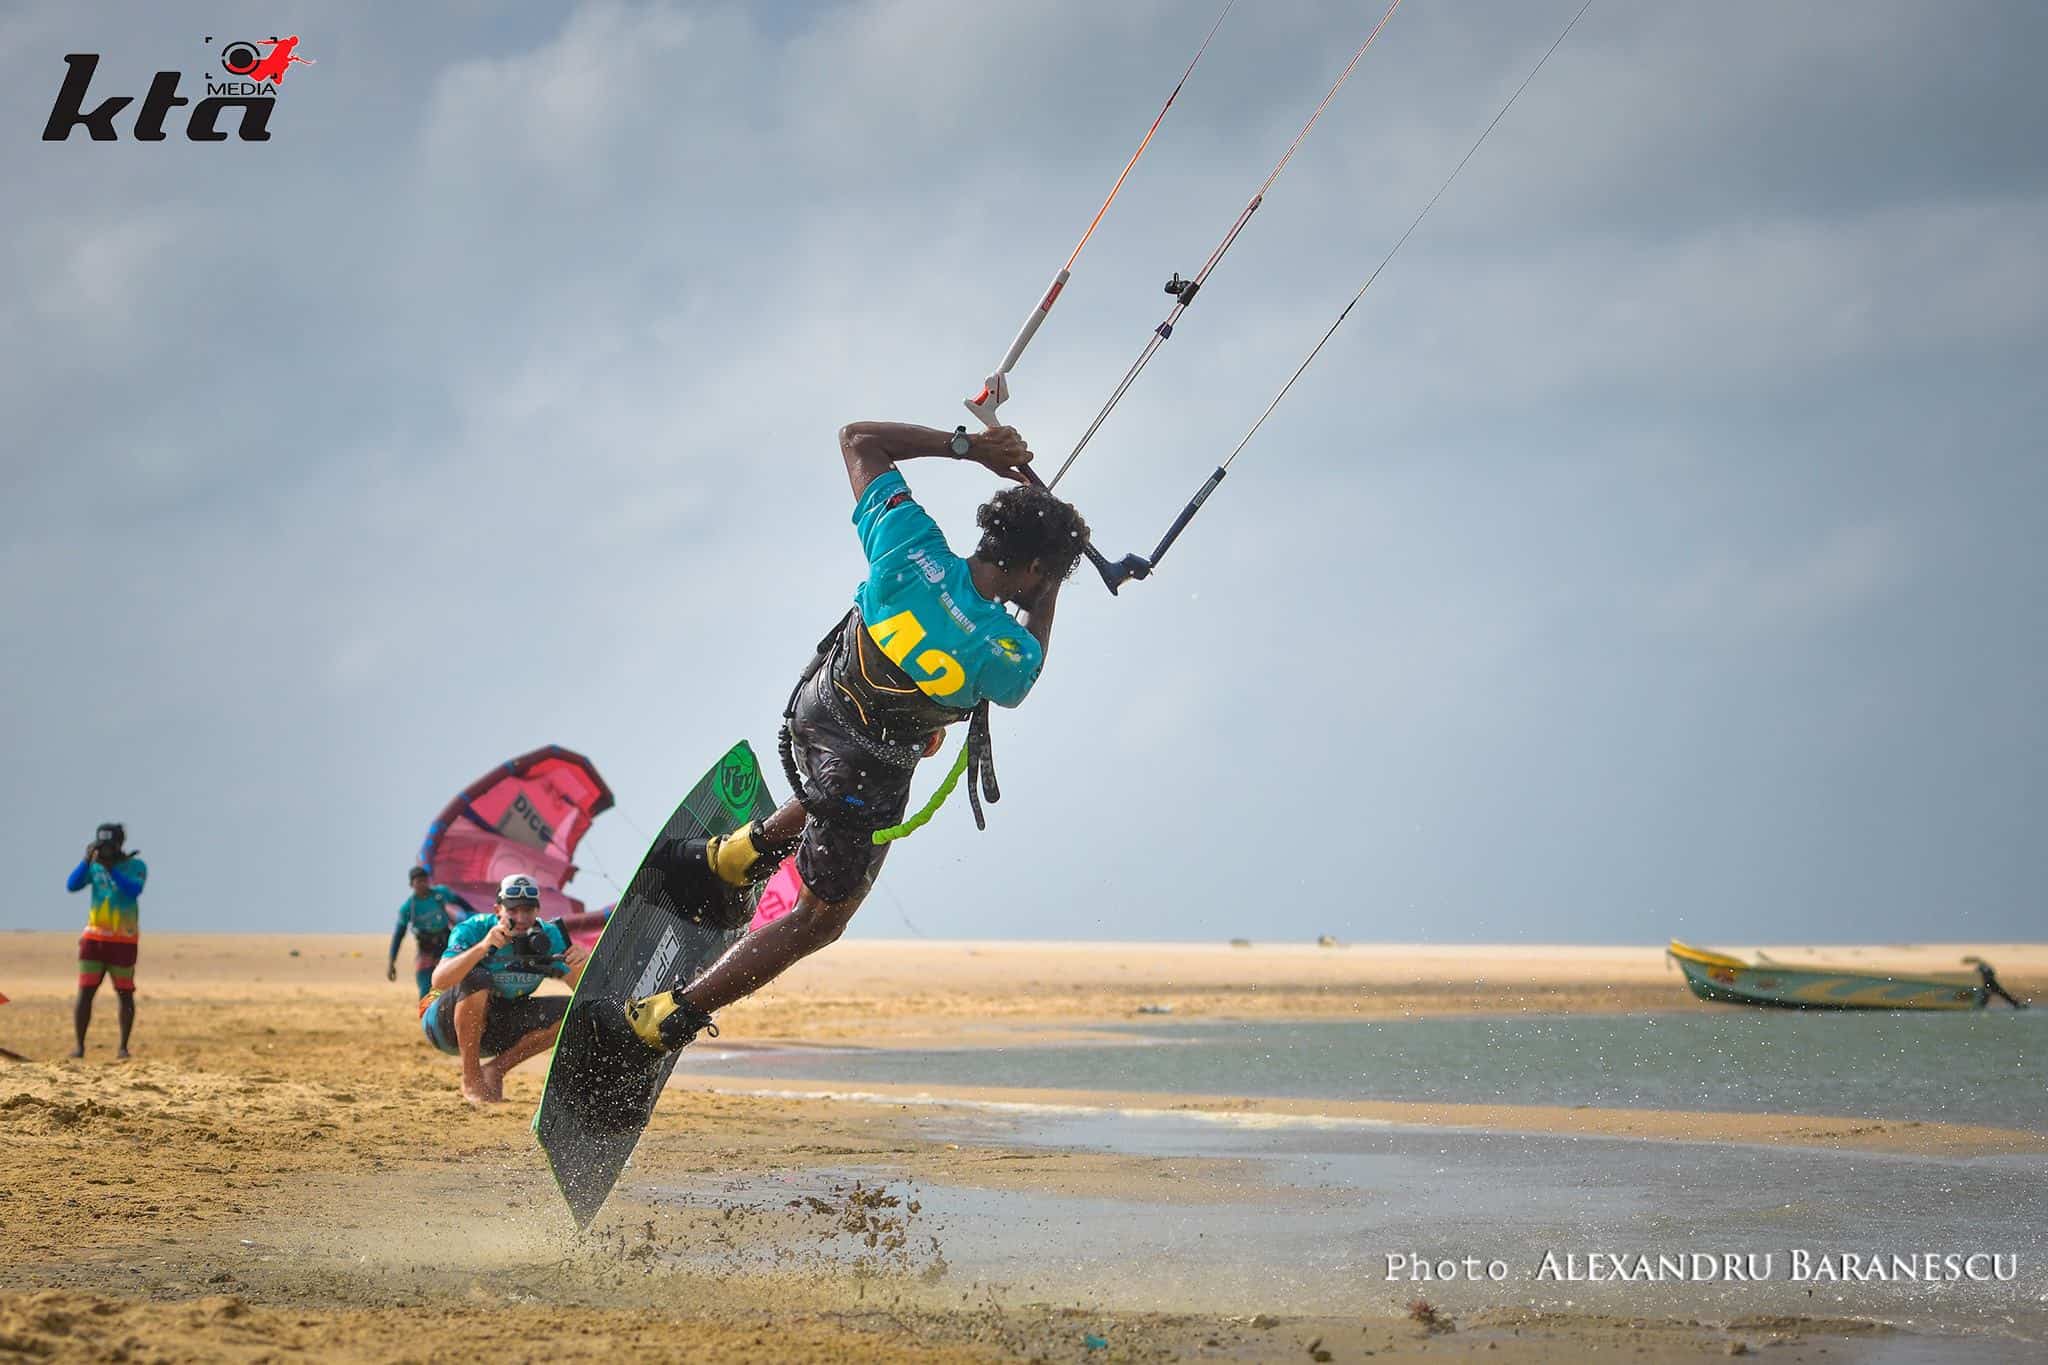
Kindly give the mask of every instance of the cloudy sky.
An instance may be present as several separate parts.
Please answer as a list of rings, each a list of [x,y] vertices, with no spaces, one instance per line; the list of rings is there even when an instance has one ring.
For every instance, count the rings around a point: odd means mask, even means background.
[[[121,818],[153,868],[145,923],[156,929],[384,929],[427,820],[494,761],[549,741],[591,754],[620,797],[586,843],[581,891],[606,900],[682,791],[735,738],[768,755],[789,682],[862,573],[833,432],[859,417],[950,425],[1084,225],[1216,12],[1212,0],[415,7],[72,5],[52,1],[0,13],[1,336],[0,698],[9,786],[0,855],[18,876],[0,926],[65,929],[83,919],[60,885],[96,821]],[[1596,3],[1244,456],[1157,578],[1110,600],[1084,568],[1067,591],[1045,680],[995,734],[1005,799],[978,835],[962,803],[901,848],[853,932],[889,936],[1704,942],[2039,938],[2048,824],[2048,384],[2047,10],[2035,3]],[[1146,547],[1254,418],[1575,9],[1577,0],[1407,0],[1141,382],[1064,484],[1112,554]],[[1061,457],[1164,311],[1166,275],[1198,268],[1383,6],[1306,0],[1233,12],[1019,370],[1007,413],[1044,456]],[[222,38],[302,34],[266,143],[133,142],[39,141],[69,52],[102,53],[92,98],[142,94],[159,68],[196,88]],[[918,494],[962,540],[989,481],[966,467],[909,467]]]

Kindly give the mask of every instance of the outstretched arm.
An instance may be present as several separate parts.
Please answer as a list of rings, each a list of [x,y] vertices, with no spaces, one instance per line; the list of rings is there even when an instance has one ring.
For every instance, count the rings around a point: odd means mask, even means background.
[[[858,499],[869,484],[905,459],[938,457],[955,458],[951,444],[955,433],[909,424],[885,422],[855,422],[843,427],[839,434],[841,452],[854,496]],[[1029,462],[1031,455],[1021,436],[1011,427],[998,427],[969,436],[969,453],[964,458],[981,463],[1005,477],[1023,481],[1016,467]]]

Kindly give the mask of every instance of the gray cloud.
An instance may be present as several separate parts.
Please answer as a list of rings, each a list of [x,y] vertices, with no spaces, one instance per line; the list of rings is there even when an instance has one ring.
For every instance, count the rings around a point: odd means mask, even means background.
[[[124,817],[158,870],[148,901],[156,927],[360,927],[381,923],[427,818],[490,762],[548,740],[590,752],[622,796],[589,842],[588,895],[629,871],[643,832],[735,735],[767,754],[789,677],[860,575],[830,434],[860,415],[949,423],[1074,239],[1211,17],[1208,5],[990,7],[887,0],[760,16],[740,7],[586,5],[558,19],[465,9],[310,17],[269,145],[36,143],[66,51],[101,51],[106,92],[138,93],[158,66],[199,69],[199,37],[154,7],[22,7],[0,22],[9,240],[19,243],[0,318],[26,344],[0,378],[9,431],[0,692],[23,798],[0,839],[32,889],[6,924],[67,924],[55,885],[94,821]],[[2035,6],[1596,6],[1248,453],[1159,577],[1114,602],[1077,577],[1041,691],[998,731],[1006,799],[982,836],[952,810],[900,852],[858,932],[1294,938],[2016,937],[2032,934],[2043,796],[2042,419],[2044,185]],[[1570,5],[1405,6],[1070,484],[1109,549],[1143,548],[1248,424],[1549,40]],[[1061,455],[1166,308],[1159,281],[1199,264],[1377,13],[1328,3],[1233,14],[1017,376],[1011,414],[1047,455]],[[959,529],[985,488],[958,469],[910,470],[922,497]],[[274,23],[250,6],[210,23]]]

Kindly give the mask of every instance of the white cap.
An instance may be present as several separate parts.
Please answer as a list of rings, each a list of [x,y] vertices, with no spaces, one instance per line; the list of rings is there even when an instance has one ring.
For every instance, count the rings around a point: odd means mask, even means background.
[[[500,903],[529,902],[538,905],[541,897],[540,889],[535,881],[528,876],[515,874],[505,877],[501,881],[497,897]]]

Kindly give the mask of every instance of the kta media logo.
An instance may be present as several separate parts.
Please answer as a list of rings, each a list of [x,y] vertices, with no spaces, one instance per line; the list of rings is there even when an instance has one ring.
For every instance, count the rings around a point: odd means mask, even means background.
[[[269,40],[270,52],[262,52],[258,42],[242,40],[232,41],[223,47],[220,58],[223,69],[249,83],[273,85],[282,80],[292,64],[316,64],[310,60],[296,55],[295,50],[300,40],[298,34],[280,39],[274,36]]]
[[[133,136],[138,141],[165,141],[164,121],[172,109],[190,105],[185,137],[193,141],[225,141],[229,135],[217,126],[224,109],[238,110],[238,135],[244,141],[269,141],[268,121],[276,100],[278,86],[293,65],[316,63],[296,54],[299,35],[263,40],[233,40],[221,45],[219,63],[231,80],[204,79],[206,97],[194,103],[178,93],[182,72],[157,71],[134,119]],[[114,118],[133,101],[132,95],[109,98],[88,110],[85,101],[100,58],[96,53],[66,53],[67,72],[43,132],[43,141],[67,141],[74,128],[83,127],[93,141],[118,141]]]

